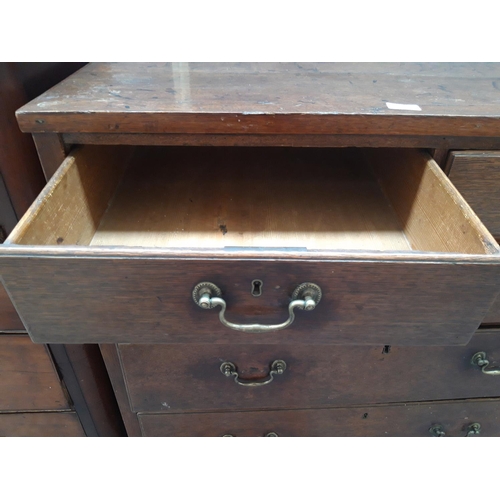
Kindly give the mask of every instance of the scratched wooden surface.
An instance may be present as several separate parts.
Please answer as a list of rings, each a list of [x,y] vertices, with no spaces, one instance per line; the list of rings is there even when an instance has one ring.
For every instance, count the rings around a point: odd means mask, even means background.
[[[221,63],[95,63],[86,66],[58,85],[19,110],[16,116],[24,132],[97,133],[277,134],[341,134],[349,135],[498,137],[500,133],[500,63],[458,63]],[[389,109],[388,103],[416,105],[422,110]]]

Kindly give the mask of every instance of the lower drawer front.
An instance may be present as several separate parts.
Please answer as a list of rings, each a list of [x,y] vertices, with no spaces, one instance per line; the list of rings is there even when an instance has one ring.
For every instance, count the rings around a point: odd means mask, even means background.
[[[332,436],[429,436],[444,433],[444,436],[468,436],[466,434],[484,436],[500,436],[500,399],[480,402],[417,404],[329,409],[245,412],[162,415],[138,414],[143,436],[266,436],[271,433],[280,436],[309,436],[313,437]],[[432,434],[430,428],[436,429]]]
[[[131,408],[134,412],[173,412],[202,410],[298,408],[360,404],[458,399],[485,397],[500,397],[500,376],[485,375],[478,366],[470,364],[475,353],[484,351],[492,366],[500,363],[500,330],[487,333],[477,333],[467,347],[408,348],[384,346],[371,347],[333,346],[259,346],[191,345],[187,346],[165,345],[120,345],[119,350]],[[272,381],[262,386],[243,386],[235,383],[235,375],[225,376],[221,371],[221,365],[226,362],[232,362],[242,383],[268,381],[271,367],[274,360],[285,360],[286,368],[282,374],[275,374]]]
[[[28,335],[0,335],[0,411],[53,410],[69,409],[68,403],[61,387],[61,383],[45,346],[33,344]]]
[[[45,413],[18,413],[0,414],[0,437],[76,437],[85,436],[83,429],[75,412],[47,412]]]

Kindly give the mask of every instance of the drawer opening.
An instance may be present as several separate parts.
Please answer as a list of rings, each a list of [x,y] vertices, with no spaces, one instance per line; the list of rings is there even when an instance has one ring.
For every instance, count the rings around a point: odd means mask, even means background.
[[[299,252],[329,251],[398,253],[441,252],[460,254],[493,254],[499,252],[499,246],[431,157],[423,151],[412,149],[245,148],[173,147],[138,148],[87,146],[76,150],[68,157],[6,242],[19,245],[132,247],[216,249],[231,251],[242,248],[258,251]]]

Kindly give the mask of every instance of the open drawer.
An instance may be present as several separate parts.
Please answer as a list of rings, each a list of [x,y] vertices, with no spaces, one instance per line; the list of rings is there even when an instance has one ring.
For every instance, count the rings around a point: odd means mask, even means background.
[[[408,149],[171,148],[139,148],[88,146],[76,150],[65,161],[1,249],[1,278],[34,342],[67,343],[291,343],[429,345],[462,345],[468,343],[500,289],[499,246],[434,161],[423,151]]]

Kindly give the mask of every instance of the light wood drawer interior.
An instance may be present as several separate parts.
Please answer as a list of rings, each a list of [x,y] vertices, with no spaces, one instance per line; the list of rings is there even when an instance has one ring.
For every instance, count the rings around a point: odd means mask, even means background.
[[[300,342],[350,344],[441,345],[466,345],[500,290],[499,246],[428,153],[416,149],[212,148],[163,147],[141,148],[90,146],[78,149],[67,158],[0,251],[3,257],[2,278],[32,339],[38,342],[91,343],[129,342],[134,343],[263,343]],[[314,282],[323,290],[321,305],[283,333],[273,331],[264,337],[224,328],[214,313],[210,318],[192,299],[193,287],[206,280],[218,284],[229,304],[233,323],[282,324],[294,289],[303,282]],[[251,280],[262,279],[266,288],[259,303],[249,292]]]
[[[319,250],[355,252],[440,252],[481,255],[498,253],[499,247],[430,157],[417,150],[234,148],[139,148],[130,160],[130,150],[123,148],[84,147],[66,160],[35,205],[26,215],[6,243],[21,245],[73,245],[212,249],[240,249],[292,251],[305,254]]]

